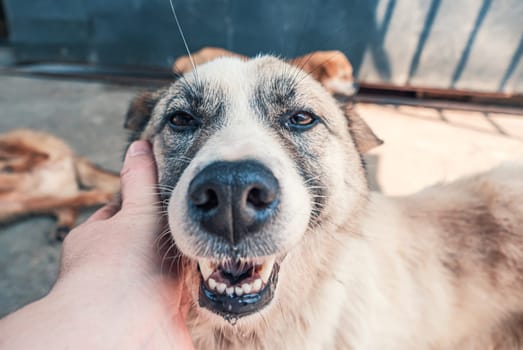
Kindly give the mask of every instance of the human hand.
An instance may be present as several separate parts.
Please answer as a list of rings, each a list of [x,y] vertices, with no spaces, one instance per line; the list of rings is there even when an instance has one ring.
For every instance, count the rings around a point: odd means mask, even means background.
[[[184,323],[182,296],[182,285],[183,277],[172,259],[173,246],[164,222],[159,214],[158,199],[155,193],[156,177],[154,162],[149,145],[143,140],[132,144],[127,154],[121,174],[122,190],[122,205],[110,204],[100,209],[84,223],[72,231],[64,241],[59,277],[55,285],[47,296],[0,321],[0,345],[10,349],[19,348],[41,347],[43,342],[50,348],[126,348],[192,348],[191,341]],[[159,253],[158,247],[163,247],[163,252]]]

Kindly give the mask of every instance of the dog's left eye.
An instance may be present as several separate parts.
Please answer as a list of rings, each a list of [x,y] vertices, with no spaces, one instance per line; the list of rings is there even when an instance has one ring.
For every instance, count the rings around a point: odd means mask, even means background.
[[[168,122],[171,127],[176,130],[180,130],[193,129],[199,127],[200,123],[195,117],[188,113],[184,112],[178,111],[169,116]]]
[[[286,122],[287,127],[294,129],[305,130],[313,127],[318,122],[318,118],[311,113],[304,111],[299,111],[289,116]]]

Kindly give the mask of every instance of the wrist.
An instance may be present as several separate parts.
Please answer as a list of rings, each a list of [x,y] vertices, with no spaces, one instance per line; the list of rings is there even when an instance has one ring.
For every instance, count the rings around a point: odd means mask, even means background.
[[[112,293],[78,293],[69,289],[67,295],[59,288],[53,290],[45,297],[29,305],[0,321],[0,349],[51,348],[55,349],[74,348],[106,349],[123,348],[127,349],[168,348],[175,344],[184,344],[183,348],[190,348],[189,337],[182,316],[175,310],[167,310],[159,303],[140,300],[130,294],[118,297]]]
[[[151,295],[155,289],[148,289],[149,297],[139,290],[128,288],[109,289],[110,285],[105,288],[101,288],[90,291],[75,292],[69,288],[58,288],[49,294],[49,303],[53,305],[62,305],[63,313],[62,318],[68,317],[69,321],[67,327],[74,337],[72,344],[85,337],[89,337],[92,344],[87,348],[123,348],[127,349],[146,348],[143,344],[152,345],[158,345],[170,340],[180,327],[185,327],[184,321],[178,313],[177,309],[166,310],[167,303],[161,302],[159,295]]]

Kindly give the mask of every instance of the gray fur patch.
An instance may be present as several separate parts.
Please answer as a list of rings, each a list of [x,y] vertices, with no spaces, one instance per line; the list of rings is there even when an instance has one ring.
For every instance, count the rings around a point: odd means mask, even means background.
[[[264,77],[260,79],[249,102],[260,120],[271,125],[282,145],[289,153],[295,164],[296,169],[304,181],[309,192],[313,198],[313,208],[310,218],[309,226],[314,227],[320,224],[322,212],[328,197],[327,189],[322,179],[325,175],[318,161],[321,157],[321,153],[324,148],[322,140],[326,139],[320,134],[329,131],[324,125],[318,125],[309,131],[301,132],[294,132],[282,126],[281,117],[300,110],[307,110],[311,108],[302,104],[296,90],[297,84],[296,76],[285,74]]]
[[[225,114],[227,99],[221,88],[215,84],[208,82],[192,82],[182,79],[172,86],[169,92],[171,97],[162,113],[161,121],[158,125],[157,136],[161,138],[162,149],[164,153],[164,167],[159,173],[159,182],[162,188],[161,197],[167,203],[172,188],[174,188],[183,172],[198,151],[212,135],[224,125]],[[174,130],[169,127],[168,116],[177,111],[183,111],[188,112],[201,121],[201,125],[197,130],[181,131]]]

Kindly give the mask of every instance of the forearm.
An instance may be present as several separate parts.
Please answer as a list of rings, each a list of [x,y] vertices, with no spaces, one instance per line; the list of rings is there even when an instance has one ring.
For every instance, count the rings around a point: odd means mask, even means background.
[[[64,349],[166,349],[174,348],[179,349],[191,348],[190,344],[184,342],[188,337],[181,315],[169,316],[168,310],[160,310],[153,305],[145,310],[138,310],[128,307],[124,311],[99,303],[94,299],[86,300],[66,301],[59,299],[57,295],[51,294],[29,305],[0,321],[0,349],[10,349],[8,350],[39,348]]]

